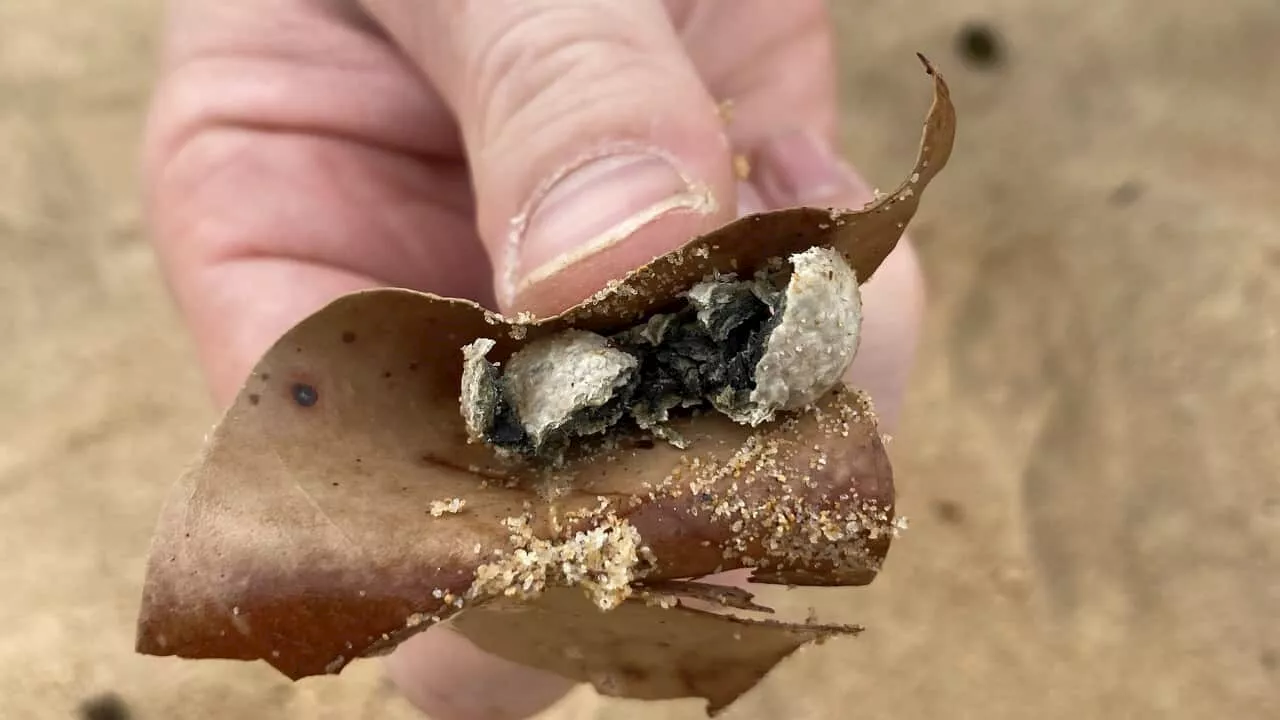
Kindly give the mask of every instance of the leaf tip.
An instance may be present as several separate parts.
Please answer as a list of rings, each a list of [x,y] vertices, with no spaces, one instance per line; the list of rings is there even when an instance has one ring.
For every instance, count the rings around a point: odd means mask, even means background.
[[[935,67],[931,61],[921,52],[915,52],[916,55],[923,65],[927,74],[931,76],[936,76],[937,72]]]

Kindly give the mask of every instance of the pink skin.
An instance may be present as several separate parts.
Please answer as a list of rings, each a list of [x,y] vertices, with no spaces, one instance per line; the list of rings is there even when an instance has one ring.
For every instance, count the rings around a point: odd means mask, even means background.
[[[859,207],[870,196],[865,185],[833,151],[836,105],[829,19],[821,0],[667,0],[611,4],[577,0],[472,0],[349,2],[338,0],[172,0],[164,64],[147,131],[146,167],[149,218],[165,276],[192,332],[216,402],[228,405],[259,355],[287,328],[342,293],[390,284],[473,299],[506,312],[554,312],[588,295],[612,278],[745,211],[805,204]],[[568,687],[555,678],[495,659],[445,631],[429,631],[405,643],[388,661],[389,674],[409,699],[438,720],[526,717],[558,699]],[[914,252],[904,243],[864,288],[865,338],[849,380],[871,393],[887,425],[895,421],[915,344],[924,292]],[[562,229],[597,223],[646,181],[661,190],[666,177],[683,178],[712,203],[676,204],[649,217],[577,263],[557,264],[555,259],[582,247]],[[588,157],[616,149],[651,151],[673,163],[678,174],[625,180],[586,207],[549,183]],[[751,181],[740,184],[731,172],[733,152],[753,157]],[[734,103],[727,130],[715,111],[717,101]],[[527,216],[543,198],[556,214]]]

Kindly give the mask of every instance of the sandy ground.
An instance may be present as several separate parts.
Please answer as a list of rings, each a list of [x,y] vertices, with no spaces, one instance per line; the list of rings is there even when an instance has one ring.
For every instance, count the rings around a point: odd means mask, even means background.
[[[833,598],[795,591],[784,602],[818,606],[823,618],[867,624],[865,636],[806,651],[785,664],[726,718],[1280,718],[1280,451],[1269,444],[1280,417],[1280,179],[1280,6],[1269,0],[1151,2],[868,0],[839,3],[847,99],[846,146],[871,177],[888,185],[911,160],[926,99],[912,52],[922,49],[947,69],[961,115],[961,134],[952,164],[931,191],[914,229],[931,285],[927,330],[905,423],[892,446],[910,532],[895,546],[887,570],[872,587]],[[340,678],[289,684],[259,665],[146,658],[132,654],[133,622],[148,536],[164,493],[215,418],[142,234],[135,162],[159,7],[137,0],[76,4],[11,0],[0,7],[0,576],[0,718],[410,718],[409,710],[380,682],[377,662],[358,663]],[[696,718],[698,704],[605,702],[583,688],[547,718]],[[970,19],[996,28],[1000,51],[984,67],[962,62],[955,39]]]

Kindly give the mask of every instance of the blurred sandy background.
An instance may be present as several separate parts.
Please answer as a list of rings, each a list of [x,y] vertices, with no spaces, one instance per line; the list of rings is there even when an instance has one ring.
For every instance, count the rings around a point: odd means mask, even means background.
[[[962,126],[953,163],[930,190],[915,226],[932,290],[925,342],[905,423],[894,444],[903,510],[914,522],[873,587],[838,596],[791,593],[796,606],[817,603],[824,619],[865,623],[865,636],[804,652],[782,667],[725,718],[1280,718],[1280,450],[1271,445],[1280,419],[1280,9],[1274,0],[1178,1],[840,0],[849,151],[872,178],[887,187],[910,165],[928,96],[912,52],[923,50],[941,64],[953,86]],[[163,495],[215,418],[142,234],[135,162],[159,15],[157,2],[7,0],[0,4],[0,588],[0,718],[412,718],[379,680],[377,662],[357,663],[340,678],[288,684],[264,666],[148,658],[132,654],[134,615],[148,537]],[[647,706],[599,699],[584,688],[548,718],[696,718],[692,701]],[[994,38],[964,30],[971,21],[987,24]]]

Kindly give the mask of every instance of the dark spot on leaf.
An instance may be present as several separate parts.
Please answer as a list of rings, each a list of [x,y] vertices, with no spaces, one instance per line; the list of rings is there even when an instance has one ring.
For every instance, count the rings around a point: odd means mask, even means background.
[[[271,377],[270,373],[264,372],[260,375],[262,381],[268,381]]]
[[[956,41],[957,52],[969,66],[979,69],[989,69],[999,65],[1004,61],[1002,43],[994,28],[983,22],[972,22],[962,27],[957,36]]]
[[[392,377],[392,373],[389,371],[384,371],[383,376],[384,379],[388,379]]]
[[[963,523],[965,519],[965,512],[963,506],[954,501],[946,499],[941,499],[934,502],[932,508],[936,517],[942,522],[949,524],[958,525]]]
[[[334,481],[331,483],[333,487],[339,487],[340,485],[340,483],[336,481]]]
[[[115,693],[109,692],[83,700],[78,709],[78,716],[83,720],[129,720],[132,714],[125,702]]]
[[[416,372],[419,367],[419,362],[411,362],[408,367],[409,372]]]
[[[261,398],[259,394],[255,393],[252,393],[247,396],[248,402],[252,405],[258,405]]]
[[[341,335],[341,339],[343,343],[348,344],[354,343],[356,339],[356,334],[352,331],[344,331]]]
[[[303,350],[304,349],[300,346],[296,346],[295,348],[295,352],[297,353],[301,353]]]
[[[1145,187],[1139,182],[1130,180],[1122,183],[1115,188],[1109,197],[1109,202],[1114,205],[1124,207],[1132,204],[1142,197],[1145,191]]]
[[[315,405],[319,399],[318,392],[314,386],[304,383],[295,383],[291,389],[291,393],[294,400],[300,407],[310,407]]]

